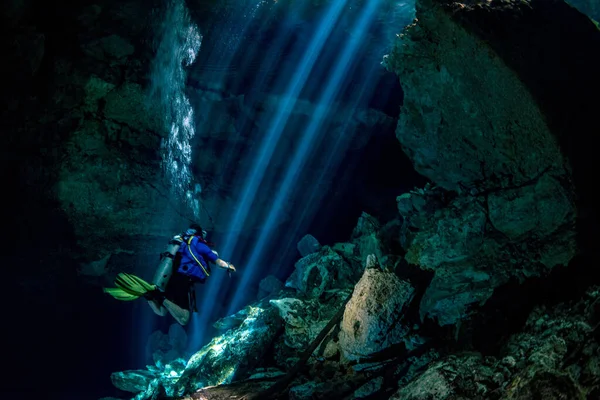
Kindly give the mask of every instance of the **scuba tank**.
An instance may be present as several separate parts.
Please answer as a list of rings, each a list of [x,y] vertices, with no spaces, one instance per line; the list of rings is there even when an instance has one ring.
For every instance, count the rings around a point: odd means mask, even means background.
[[[168,283],[173,273],[173,262],[178,250],[183,242],[181,235],[176,235],[168,243],[166,251],[160,254],[160,262],[153,279],[152,283],[156,285],[161,291],[165,291]]]

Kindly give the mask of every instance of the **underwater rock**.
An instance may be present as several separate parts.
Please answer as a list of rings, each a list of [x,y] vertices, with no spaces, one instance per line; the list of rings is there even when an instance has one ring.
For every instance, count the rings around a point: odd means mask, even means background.
[[[336,251],[346,259],[356,257],[357,251],[356,246],[357,245],[353,243],[337,242],[339,243],[335,243],[332,247],[332,250]],[[358,263],[359,262],[359,258],[357,258]]]
[[[353,278],[356,282],[362,275],[363,267],[369,255],[372,255],[382,267],[386,265],[388,260],[385,247],[381,241],[380,234],[382,227],[380,222],[374,217],[367,213],[363,212],[359,218],[355,227],[351,235],[351,243],[341,243],[337,244],[335,250],[340,252],[349,263],[351,263],[354,274]]]
[[[427,201],[424,198],[423,193],[413,192],[407,192],[397,197],[396,201],[399,213],[403,217],[408,217],[408,216],[416,213],[420,213]]]
[[[278,310],[280,315],[286,323],[294,327],[301,327],[306,325],[305,320],[300,314],[305,314],[307,309],[305,302],[301,300],[294,298],[281,298],[283,299],[270,300],[270,303]]]
[[[307,382],[300,385],[294,386],[289,389],[289,400],[307,400],[314,399],[315,397],[321,390],[324,385],[323,383],[311,382]]]
[[[565,157],[559,135],[563,134],[548,120],[548,91],[533,89],[536,79],[523,79],[528,67],[523,64],[513,65],[524,48],[540,45],[539,40],[523,43],[522,36],[536,30],[531,23],[546,24],[548,15],[558,15],[570,9],[559,2],[519,1],[474,1],[461,6],[446,0],[418,0],[416,22],[404,30],[394,49],[384,60],[385,67],[399,75],[405,95],[396,134],[404,150],[414,163],[416,170],[431,180],[436,186],[412,191],[397,197],[398,210],[403,219],[400,242],[406,251],[406,262],[435,273],[421,304],[421,316],[436,318],[441,325],[448,325],[468,316],[467,310],[484,303],[498,286],[513,278],[519,279],[546,274],[553,266],[568,264],[577,252],[574,226],[576,210],[571,160]],[[572,119],[557,106],[552,119]],[[531,50],[532,54],[554,52],[550,46]],[[583,21],[583,16],[572,14],[571,19]],[[550,29],[560,30],[560,21]],[[497,21],[503,21],[512,28],[508,29]]]
[[[285,372],[282,371],[276,368],[260,368],[256,370],[247,378],[248,380],[257,379],[269,378],[278,377],[285,375]]]
[[[595,0],[564,0],[569,4],[575,7],[581,12],[585,14],[596,21],[600,21],[600,4]]]
[[[262,358],[273,340],[281,325],[281,320],[275,308],[271,307],[263,308],[256,306],[250,306],[247,316],[240,326],[232,329],[221,335],[214,338],[205,346],[190,358],[181,377],[176,383],[174,389],[175,394],[183,390],[190,392],[206,386],[228,383],[235,379],[237,380],[246,378],[262,362]]]
[[[518,400],[531,400],[539,398],[558,399],[586,399],[586,393],[598,394],[597,383],[600,376],[600,348],[594,334],[594,326],[598,321],[597,306],[600,296],[599,287],[591,287],[579,301],[562,303],[550,309],[539,307],[532,312],[521,332],[513,334],[504,345],[498,357],[486,356],[474,352],[450,355],[428,365],[425,371],[411,381],[403,378],[399,381],[400,389],[390,398],[406,400],[439,400],[453,398]]]
[[[150,384],[157,376],[155,373],[149,371],[139,370],[134,370],[130,371],[124,371],[111,374],[111,381],[114,386],[121,390],[134,393],[138,393],[146,390]]]
[[[313,298],[306,299],[288,298],[283,298],[270,301],[285,322],[285,332],[278,340],[276,347],[276,357],[278,365],[282,367],[287,367],[294,362],[290,357],[294,358],[298,356],[298,352],[307,347],[318,335],[334,315],[340,302],[349,295],[349,290],[331,290],[324,294],[321,300]],[[323,352],[323,357],[332,357],[337,351],[333,342],[333,337],[324,340],[322,344]],[[315,361],[311,360],[309,364]]]
[[[310,254],[302,258],[296,262],[294,271],[286,281],[285,286],[291,288],[295,289],[309,297],[319,297],[327,290],[337,288],[345,288],[350,287],[354,284],[353,277],[355,273],[344,259],[337,253],[328,246],[323,246],[319,252]]]
[[[409,283],[399,280],[395,274],[374,268],[365,269],[363,276],[356,285],[351,299],[346,306],[341,326],[340,337],[340,348],[345,358],[349,360],[356,360],[367,357],[392,345],[403,342],[409,329],[402,324],[401,320],[406,307],[411,301],[414,294],[414,289]]]
[[[276,293],[284,287],[284,284],[279,279],[272,275],[268,275],[268,276],[261,280],[259,284],[258,300]]]
[[[458,262],[477,254],[480,250],[483,244],[485,229],[487,218],[484,207],[478,202],[471,198],[459,198],[445,208],[439,210],[429,222],[425,224],[410,243],[405,257],[408,262],[420,266],[424,269],[433,270],[445,263]]]
[[[354,239],[372,234],[376,234],[381,227],[380,222],[374,217],[365,212],[362,212],[352,233],[351,238]]]
[[[452,2],[429,0],[420,0],[417,9],[417,23],[408,27],[385,62],[388,69],[396,73],[402,81],[405,98],[397,129],[397,136],[407,154],[413,161],[416,170],[443,188],[458,191],[475,186],[482,189],[517,186],[526,183],[547,171],[554,171],[560,175],[567,175],[559,147],[535,99],[517,75],[491,47],[461,25],[458,14],[468,14],[469,8],[448,11],[443,7]],[[526,1],[506,2],[501,1],[490,4],[490,12],[505,12],[512,7],[515,19],[511,22],[517,25],[521,7],[530,7]]]
[[[115,59],[117,60],[125,58],[133,54],[135,50],[135,48],[130,42],[116,34],[114,34],[95,40],[82,46],[82,51],[87,55],[102,61],[107,61],[110,59]]]
[[[445,360],[435,363],[427,368],[427,370],[416,379],[397,391],[389,400],[445,400],[456,394],[464,395],[468,398],[474,399],[485,394],[482,383],[476,382],[480,380],[491,379],[490,372],[481,366],[482,355],[467,355],[456,357],[452,356]],[[462,381],[465,377],[470,381],[464,385],[471,390],[463,394],[460,390]],[[460,389],[456,389],[455,386],[460,387]],[[485,373],[480,375],[481,371]],[[477,375],[475,378],[474,371]]]
[[[154,108],[148,109],[148,101],[146,95],[142,86],[136,83],[127,83],[122,86],[110,92],[104,97],[105,105],[103,111],[104,118],[120,125],[125,125],[131,129],[142,132],[147,131],[152,134],[140,134],[136,135],[132,138],[124,138],[129,139],[129,143],[134,146],[149,147],[156,149],[153,135],[166,136],[166,131],[156,105],[149,103]]]
[[[384,377],[378,377],[363,385],[356,390],[353,395],[355,399],[358,399],[366,397],[378,391],[382,386]]]
[[[147,238],[152,237],[167,237],[186,223],[182,217],[186,212],[185,206],[177,207],[177,201],[170,194],[166,184],[155,179],[161,170],[160,151],[161,136],[165,134],[158,112],[152,112],[154,106],[149,103],[141,85],[129,82],[116,89],[114,85],[97,76],[93,75],[82,82],[82,95],[70,113],[79,117],[62,150],[64,154],[57,172],[56,196],[72,225],[84,260],[94,261],[113,253],[125,251],[149,254],[160,252]],[[159,210],[168,210],[174,207],[178,208],[169,225],[151,217]],[[139,237],[139,232],[144,232],[145,240]],[[106,239],[98,243],[97,238],[102,237]]]
[[[307,234],[301,238],[297,245],[297,248],[302,258],[308,255],[320,251],[321,246],[317,239],[313,235]]]
[[[454,324],[467,316],[467,311],[472,304],[483,304],[494,293],[494,288],[505,282],[505,276],[493,277],[487,272],[485,266],[473,265],[469,262],[459,262],[451,265],[443,265],[437,271],[422,297],[419,310],[422,321],[425,317],[434,318],[440,326]]]
[[[220,319],[213,323],[213,327],[219,330],[227,330],[239,327],[246,319],[249,313],[253,310],[252,306],[247,306],[242,309],[234,314],[224,317]]]
[[[552,176],[545,174],[533,184],[513,189],[509,189],[489,194],[488,199],[488,213],[491,223],[495,228],[512,240],[517,240],[525,236],[546,237],[552,234],[562,226],[573,221],[574,204],[570,198],[571,194]]]

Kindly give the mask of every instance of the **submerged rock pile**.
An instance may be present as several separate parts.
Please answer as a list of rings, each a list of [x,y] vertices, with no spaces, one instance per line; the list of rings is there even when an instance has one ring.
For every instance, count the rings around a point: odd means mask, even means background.
[[[319,344],[302,369],[290,382],[285,392],[290,399],[339,398],[384,398],[413,400],[478,399],[533,399],[542,392],[550,398],[586,399],[600,390],[600,350],[597,327],[600,323],[600,287],[591,287],[580,300],[562,303],[554,307],[538,306],[531,312],[522,330],[508,337],[497,354],[489,355],[468,347],[462,348],[450,339],[444,348],[432,334],[443,332],[430,329],[410,307],[419,307],[418,292],[413,285],[419,286],[419,282],[401,278],[402,263],[395,269],[383,269],[374,255],[368,255],[361,264],[348,264],[363,274],[358,281],[348,281],[337,288],[324,291],[319,294],[286,287],[227,318],[226,330],[186,361],[180,358],[164,364],[159,361],[145,370],[115,373],[112,380],[117,387],[135,394],[135,399],[185,398],[190,399],[221,399],[227,396],[258,395],[294,369],[303,350],[313,343],[346,299],[342,318]],[[319,259],[310,258],[317,268],[330,265],[332,250],[324,246]],[[363,236],[352,242],[337,244],[338,248],[353,246],[358,249]],[[304,285],[312,274],[305,274]]]

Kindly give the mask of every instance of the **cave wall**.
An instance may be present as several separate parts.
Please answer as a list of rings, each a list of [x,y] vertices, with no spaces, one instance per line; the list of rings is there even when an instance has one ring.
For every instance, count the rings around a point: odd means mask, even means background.
[[[589,237],[598,231],[594,210],[596,199],[590,184],[596,160],[587,127],[594,126],[594,98],[599,82],[593,70],[600,64],[596,53],[588,50],[597,46],[598,29],[588,18],[563,2],[518,1],[470,2],[463,4],[431,0],[417,2],[417,19],[401,35],[394,50],[385,60],[386,65],[399,76],[405,95],[396,135],[418,171],[429,178],[435,185],[398,197],[398,205],[404,221],[402,241],[407,250],[406,261],[436,273],[421,302],[421,316],[436,319],[441,325],[452,324],[467,317],[471,311],[491,297],[497,287],[514,280],[522,282],[533,276],[545,275],[554,268],[568,265],[582,249],[590,250]]]

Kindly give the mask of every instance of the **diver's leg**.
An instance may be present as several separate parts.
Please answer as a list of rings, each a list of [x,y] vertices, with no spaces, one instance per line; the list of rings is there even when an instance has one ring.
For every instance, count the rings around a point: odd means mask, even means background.
[[[184,326],[188,323],[190,318],[190,314],[189,310],[184,309],[167,299],[165,299],[163,303],[163,307],[176,319],[179,324]]]
[[[150,307],[151,307],[155,314],[162,317],[167,315],[168,312],[166,308],[162,306],[160,306],[157,302],[153,300],[149,300],[148,303]]]

